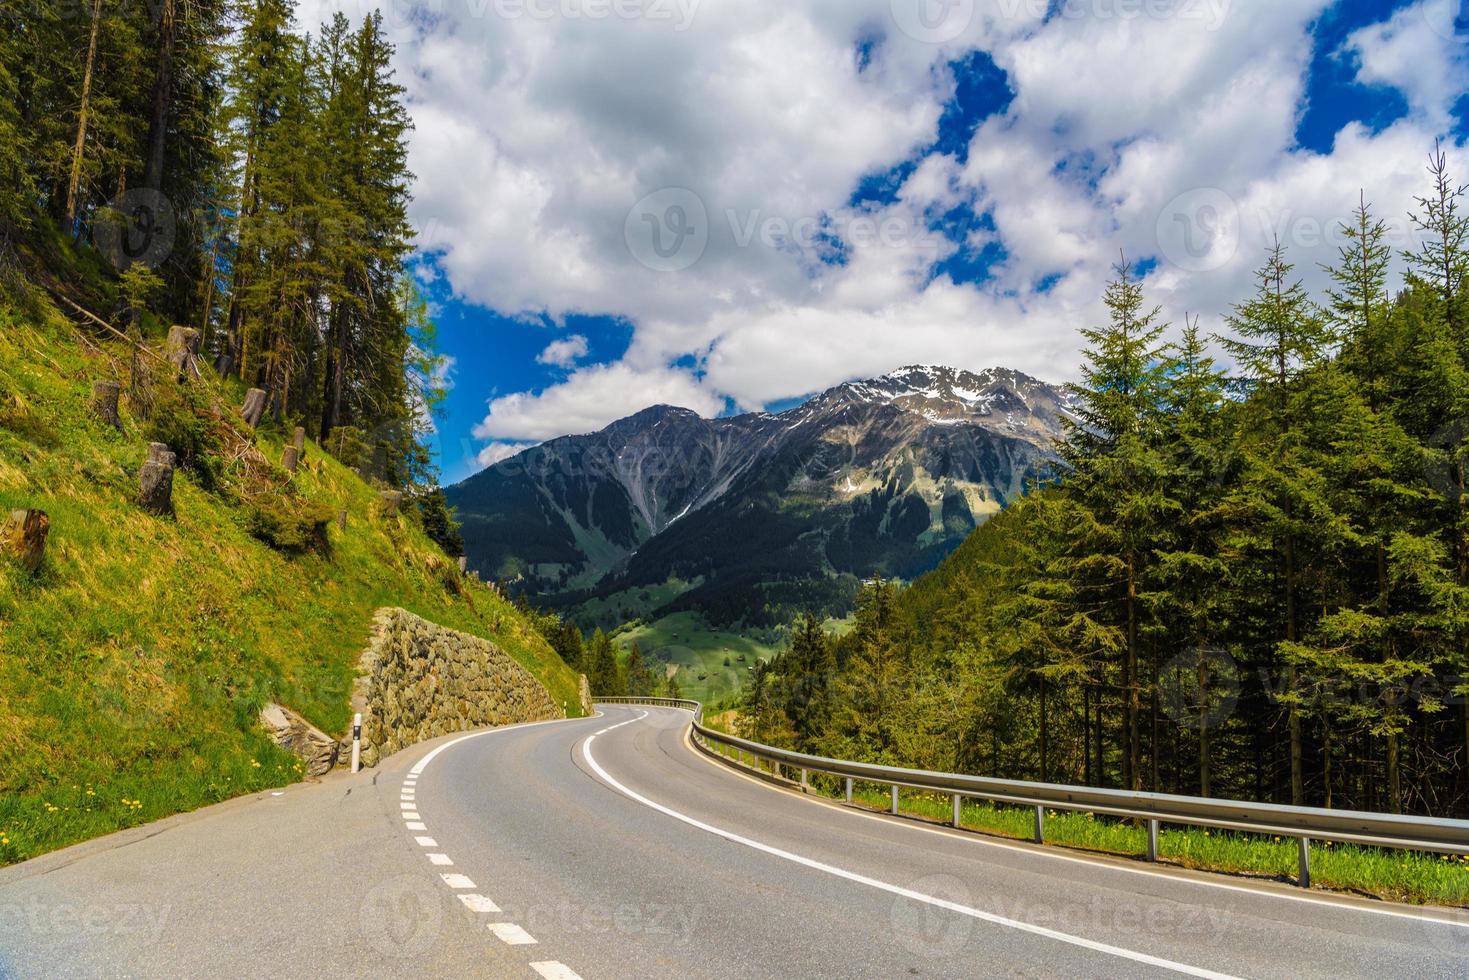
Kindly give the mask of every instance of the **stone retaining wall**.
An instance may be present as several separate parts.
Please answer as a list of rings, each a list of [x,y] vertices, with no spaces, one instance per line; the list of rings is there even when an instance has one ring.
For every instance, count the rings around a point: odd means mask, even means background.
[[[563,718],[564,712],[529,671],[490,641],[441,627],[401,609],[385,609],[375,617],[373,638],[359,663],[359,677],[353,698],[353,710],[363,713],[363,765],[369,766],[411,745],[443,735],[486,727]],[[351,757],[349,748],[341,762]]]

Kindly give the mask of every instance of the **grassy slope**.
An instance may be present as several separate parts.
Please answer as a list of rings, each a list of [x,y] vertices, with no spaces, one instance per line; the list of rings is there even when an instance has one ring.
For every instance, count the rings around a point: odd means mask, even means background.
[[[737,694],[755,660],[767,660],[775,654],[783,641],[772,644],[742,634],[711,629],[697,612],[682,612],[663,617],[655,622],[622,629],[613,635],[614,644],[622,654],[636,641],[649,661],[675,667],[673,675],[684,697],[711,703]],[[723,666],[725,658],[730,659],[730,667]],[[699,680],[699,674],[707,675],[704,681]]]
[[[125,433],[117,433],[91,419],[86,404],[93,380],[126,380],[126,360],[120,347],[83,348],[73,328],[47,304],[25,314],[0,306],[0,512],[22,507],[41,508],[52,518],[46,565],[36,576],[0,559],[0,858],[4,865],[72,842],[299,778],[294,759],[275,749],[254,723],[260,705],[273,699],[294,708],[329,733],[346,732],[351,678],[375,609],[399,605],[438,623],[494,640],[541,679],[555,699],[577,713],[577,678],[507,602],[483,587],[466,587],[448,559],[407,518],[376,515],[377,492],[311,444],[294,484],[303,496],[350,513],[345,534],[332,525],[330,555],[285,556],[249,536],[238,498],[200,489],[181,471],[175,482],[176,517],[155,519],[133,505],[146,439],[124,400]],[[266,431],[259,446],[269,461],[281,458],[281,434]],[[238,391],[223,391],[226,404],[236,404]]]

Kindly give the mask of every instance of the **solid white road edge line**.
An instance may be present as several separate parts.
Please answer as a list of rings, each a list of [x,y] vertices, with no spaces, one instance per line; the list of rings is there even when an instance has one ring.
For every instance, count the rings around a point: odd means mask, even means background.
[[[830,875],[993,924],[1014,929],[1127,960],[1210,980],[1238,980],[1232,976],[1091,940],[991,913],[855,873],[771,846],[716,827],[652,801],[631,790],[610,776],[593,757],[591,747],[597,736],[593,734],[582,743],[582,753],[587,764],[609,786],[632,800],[672,818],[727,840]],[[622,724],[631,724],[636,718]]]
[[[1037,857],[1079,864],[1090,868],[1125,873],[1253,896],[1308,904],[1335,910],[1385,916],[1469,929],[1469,920],[1448,919],[1432,913],[1364,905],[1323,896],[1300,894],[1183,875],[1173,872],[1126,865],[1073,854],[1049,846],[1044,849],[968,831],[956,831],[950,828],[928,826],[921,822],[893,818],[887,814],[846,806],[835,800],[796,794],[711,757],[692,744],[692,728],[684,731],[684,743],[691,753],[709,765],[769,791],[779,793],[841,813],[920,833],[932,834]],[[1245,914],[1232,908],[1230,914]]]
[[[409,772],[411,777],[418,777],[439,754],[463,742],[496,733],[538,726],[563,723],[567,721],[589,720],[583,717],[582,719],[558,719],[485,729],[481,731],[462,736],[435,748],[416,763]],[[589,718],[599,717],[594,715]]]

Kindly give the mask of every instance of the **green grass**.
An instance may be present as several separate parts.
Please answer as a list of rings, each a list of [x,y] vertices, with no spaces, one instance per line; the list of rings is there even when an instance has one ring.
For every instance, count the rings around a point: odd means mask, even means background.
[[[613,635],[614,644],[623,653],[636,641],[655,669],[672,673],[683,697],[711,703],[729,698],[738,693],[751,668],[757,660],[770,659],[784,642],[771,633],[761,637],[713,629],[695,612],[682,612],[664,617],[655,622],[622,629]]]
[[[124,408],[124,434],[93,421],[86,406],[93,380],[128,380],[124,351],[99,341],[84,349],[70,324],[44,304],[25,313],[0,305],[0,511],[37,507],[52,520],[46,562],[38,574],[0,558],[0,864],[12,863],[70,843],[299,778],[295,758],[277,750],[258,728],[257,711],[267,700],[286,704],[329,733],[346,733],[352,677],[376,608],[398,605],[439,624],[493,640],[536,675],[557,701],[578,714],[577,678],[511,606],[487,588],[470,585],[409,517],[378,514],[377,491],[311,444],[295,480],[271,465],[264,479],[269,492],[349,512],[346,532],[331,524],[329,553],[285,555],[251,536],[242,500],[227,487],[210,492],[181,470],[175,480],[176,516],[156,518],[135,507],[136,472],[147,448],[143,425]],[[258,439],[265,461],[281,459],[283,433],[266,429]],[[228,411],[241,392],[211,389]]]
[[[1311,867],[1313,886],[1407,903],[1469,907],[1469,846],[1465,855],[1449,856],[1321,842],[1312,844]],[[1159,834],[1159,860],[1184,867],[1290,881],[1297,875],[1297,845],[1295,839],[1186,827],[1163,826]],[[1146,852],[1146,828],[1131,821],[1069,811],[1047,810],[1044,823],[1047,844],[1125,856],[1140,856]],[[1034,818],[1032,808],[965,800],[960,808],[963,828],[1024,841],[1032,838]],[[899,796],[899,813],[946,824],[952,819],[952,799],[947,796],[902,789]],[[889,786],[854,785],[853,804],[887,813],[891,805]],[[844,797],[843,780],[814,773],[810,778],[810,791],[834,800]]]

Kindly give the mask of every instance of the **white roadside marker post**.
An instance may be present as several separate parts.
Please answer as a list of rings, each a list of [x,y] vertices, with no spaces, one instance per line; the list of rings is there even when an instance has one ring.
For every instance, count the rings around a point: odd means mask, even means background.
[[[352,730],[352,749],[351,770],[354,774],[361,770],[360,754],[361,750],[361,732],[362,716],[360,712],[354,715]]]

